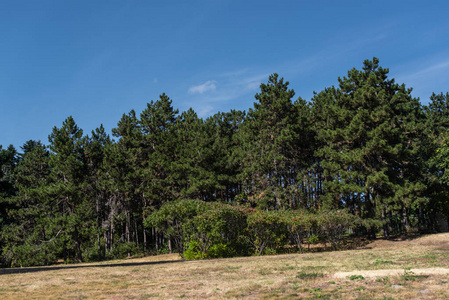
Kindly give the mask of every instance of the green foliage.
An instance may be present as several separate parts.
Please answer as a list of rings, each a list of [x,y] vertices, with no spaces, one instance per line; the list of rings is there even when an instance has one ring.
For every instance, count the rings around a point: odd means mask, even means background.
[[[293,210],[284,213],[283,217],[287,227],[290,237],[295,243],[301,253],[303,252],[302,244],[305,239],[308,238],[310,244],[310,239],[316,236],[313,233],[315,227],[314,220],[312,219],[310,214],[305,211],[295,210],[294,212]]]
[[[387,214],[399,214],[403,216],[415,209],[427,199],[422,195],[426,187],[419,175],[421,171],[421,149],[424,115],[418,100],[411,97],[411,89],[406,89],[404,85],[396,84],[394,80],[387,77],[388,69],[381,68],[376,57],[372,61],[366,60],[362,70],[351,69],[346,77],[339,78],[339,88],[330,88],[316,95],[312,101],[317,134],[321,146],[316,152],[324,171],[324,193],[323,198],[325,207],[333,209],[345,207],[367,219],[385,220]],[[371,236],[374,236],[375,227],[371,227]]]
[[[207,258],[207,254],[202,251],[199,246],[197,241],[193,240],[192,240],[188,243],[187,250],[183,252],[183,257],[188,260],[202,259]]]
[[[355,228],[360,225],[361,220],[357,217],[342,210],[335,210],[331,211],[323,210],[316,213],[312,213],[301,210],[293,210],[284,212],[283,216],[291,239],[294,241],[300,252],[303,252],[302,245],[305,239],[309,245],[319,242],[321,236],[323,241],[330,242],[334,249],[338,248],[344,236],[351,228]]]
[[[273,251],[277,251],[286,244],[288,234],[287,227],[282,217],[282,213],[278,211],[251,210],[247,218],[246,239],[256,255],[262,255],[268,250]]]
[[[225,244],[220,243],[214,244],[208,248],[206,252],[203,251],[196,240],[191,240],[188,244],[187,250],[183,252],[183,257],[188,260],[202,259],[213,258],[223,258],[235,256],[235,252],[232,248]]]
[[[27,141],[19,154],[12,145],[5,149],[0,146],[0,261],[5,266],[49,264],[60,258],[66,262],[103,259],[150,252],[155,253],[175,251],[189,258],[207,258],[281,253],[293,249],[291,243],[302,253],[304,244],[323,242],[337,249],[346,235],[353,232],[374,237],[381,228],[385,235],[413,230],[437,230],[436,214],[449,212],[449,94],[432,94],[429,105],[422,107],[405,86],[388,78],[388,69],[382,68],[377,57],[364,62],[361,70],[353,69],[338,81],[338,87],[329,87],[316,94],[310,102],[297,98],[289,83],[276,74],[270,75],[267,83],[262,83],[253,107],[247,113],[235,110],[216,114],[204,120],[192,109],[179,113],[168,96],[162,93],[157,101],[150,101],[140,114],[133,110],[123,115],[112,132],[113,142],[102,125],[86,137],[71,116],[58,127],[52,128],[48,147],[38,141]]]
[[[295,184],[298,172],[303,164],[301,160],[307,157],[310,152],[309,145],[311,141],[311,134],[308,125],[309,120],[308,107],[300,97],[295,103],[291,100],[296,92],[288,88],[289,82],[275,74],[271,74],[268,79],[268,83],[260,85],[261,91],[255,95],[254,108],[250,110],[237,135],[239,143],[239,150],[237,154],[242,165],[242,169],[239,175],[244,186],[243,198],[261,209],[277,209],[298,206],[299,189]]]
[[[307,240],[309,244],[317,244],[315,243],[319,242],[319,238],[318,236],[313,234],[312,236],[311,234]]]
[[[116,245],[108,254],[108,258],[115,258],[113,259],[119,258],[123,258],[135,255],[140,253],[141,251],[137,248],[135,243],[134,243],[124,242],[126,243],[122,243],[116,244]]]
[[[158,210],[148,215],[144,222],[147,227],[152,227],[164,233],[166,237],[172,240],[175,244],[178,253],[183,253],[185,250],[184,241],[186,240],[185,233],[185,226],[188,222],[190,220],[207,209],[206,203],[198,200],[179,200],[177,201],[169,202],[165,204]]]
[[[357,227],[361,224],[361,220],[357,217],[343,210],[330,210],[328,211],[321,211],[317,216],[317,223],[319,228],[319,232],[324,235],[327,241],[331,243],[334,249],[337,249],[343,237],[348,231],[348,229]]]
[[[227,244],[218,243],[213,245],[208,249],[207,256],[209,258],[220,258],[231,257],[235,256],[235,250],[228,246]]]
[[[206,211],[196,216],[186,223],[184,227],[186,231],[186,237],[189,241],[193,240],[197,242],[202,252],[207,253],[214,256],[218,255],[218,253],[222,253],[223,257],[234,255],[245,255],[247,251],[246,247],[242,243],[244,231],[246,227],[246,213],[241,208],[219,203],[208,203]]]
[[[318,241],[318,235],[323,235],[337,249],[344,234],[352,227],[356,226],[357,218],[343,211],[333,213],[325,212],[314,214],[301,211],[267,211],[217,203],[209,203],[196,200],[183,200],[164,204],[159,210],[152,213],[146,219],[146,226],[156,228],[182,247],[176,248],[187,259],[211,258],[253,254],[259,255],[280,253],[288,242],[289,238],[293,239],[301,251],[301,246],[305,238],[309,244]]]
[[[436,148],[436,153],[434,159],[436,165],[441,172],[440,176],[442,182],[447,186],[449,186],[449,134],[445,133],[441,135],[440,139],[440,143],[437,149]]]
[[[11,256],[11,267],[24,267],[44,265],[50,265],[56,263],[57,259],[57,243],[46,243],[39,245],[25,243],[25,244],[14,246],[10,254]]]

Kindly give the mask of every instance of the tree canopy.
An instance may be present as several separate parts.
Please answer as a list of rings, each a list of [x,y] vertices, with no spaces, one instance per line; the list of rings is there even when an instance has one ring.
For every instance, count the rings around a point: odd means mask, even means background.
[[[426,107],[412,96],[412,89],[388,77],[389,70],[380,66],[378,58],[364,61],[361,69],[353,69],[338,80],[338,85],[325,88],[308,101],[296,96],[288,81],[276,74],[270,75],[267,82],[261,84],[253,106],[247,111],[218,112],[204,120],[191,108],[181,113],[173,107],[173,101],[165,94],[150,102],[141,113],[132,110],[121,117],[110,136],[101,125],[87,136],[71,116],[49,134],[48,145],[31,139],[18,150],[13,146],[0,147],[0,257],[3,266],[46,265],[61,259],[67,262],[105,259],[138,253],[155,253],[167,251],[179,251],[190,257],[211,257],[270,253],[283,250],[283,245],[290,243],[302,251],[302,244],[319,237],[336,247],[346,230],[373,237],[377,234],[390,235],[415,231],[430,232],[438,230],[438,216],[449,215],[449,93],[432,94]]]

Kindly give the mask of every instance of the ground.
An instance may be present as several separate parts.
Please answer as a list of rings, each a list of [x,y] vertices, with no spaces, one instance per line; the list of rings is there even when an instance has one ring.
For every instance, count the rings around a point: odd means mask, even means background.
[[[87,264],[67,265],[34,268],[0,269],[0,299],[34,299],[52,298],[75,299],[83,298],[94,299],[142,299],[146,298],[175,299],[181,298],[190,299],[233,299],[237,298],[256,299],[306,299],[311,298],[346,299],[449,299],[449,233],[401,239],[389,240],[379,239],[372,243],[355,250],[238,258],[191,261],[183,261],[175,254]]]

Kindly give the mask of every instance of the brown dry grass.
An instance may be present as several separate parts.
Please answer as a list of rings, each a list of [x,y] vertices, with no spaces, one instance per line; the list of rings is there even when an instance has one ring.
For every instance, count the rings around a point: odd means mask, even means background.
[[[35,268],[9,269],[0,270],[0,299],[77,299],[81,298],[96,299],[143,299],[148,298],[171,299],[201,299],[205,298],[222,299],[246,298],[255,299],[294,299],[321,298],[344,299],[449,299],[449,234],[438,234],[409,239],[391,241],[379,240],[361,249],[355,250],[271,256],[193,261],[181,261],[177,255],[165,255],[100,263]]]

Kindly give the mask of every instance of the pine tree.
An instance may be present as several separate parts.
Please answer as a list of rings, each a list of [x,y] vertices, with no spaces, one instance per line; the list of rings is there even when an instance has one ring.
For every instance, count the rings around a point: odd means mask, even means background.
[[[426,172],[427,196],[431,199],[428,204],[425,210],[429,217],[431,225],[430,226],[434,231],[438,230],[436,220],[438,214],[444,214],[449,218],[448,212],[449,204],[449,182],[447,179],[448,168],[447,157],[449,126],[449,93],[443,94],[444,93],[437,94],[433,93],[430,98],[429,106],[424,107],[426,118],[426,129],[423,142],[426,145],[422,152],[422,156],[425,161]],[[423,212],[419,213],[421,218]]]
[[[107,182],[106,154],[107,148],[112,145],[112,141],[102,125],[100,127],[92,131],[91,137],[87,137],[87,144],[84,150],[88,167],[87,182],[87,192],[92,200],[91,201],[90,205],[95,207],[95,214],[96,224],[95,224],[97,259],[101,259],[105,257],[106,252],[105,241],[108,238],[104,238],[106,230],[103,229],[103,225],[107,222],[108,213],[106,209],[108,201],[111,196],[108,189]],[[93,239],[91,239],[89,243],[93,244]]]
[[[13,175],[14,169],[17,163],[17,153],[15,148],[11,145],[6,149],[2,149],[2,146],[0,144],[0,235],[0,263],[8,265],[7,259],[3,249],[6,242],[4,237],[2,231],[4,231],[4,227],[14,222],[14,220],[8,215],[8,211],[12,208],[12,203],[11,205],[12,198],[15,194],[14,181]]]
[[[50,148],[52,155],[50,161],[50,165],[52,170],[51,175],[54,185],[49,188],[50,192],[53,197],[53,205],[58,208],[58,213],[55,217],[61,227],[63,234],[63,254],[65,262],[73,254],[78,261],[83,261],[81,246],[82,239],[81,236],[83,229],[89,226],[90,217],[92,214],[92,208],[87,205],[84,195],[85,189],[85,179],[87,172],[87,167],[84,150],[85,140],[82,129],[77,126],[73,118],[70,115],[63,123],[61,128],[54,127],[52,132],[49,136]]]
[[[332,87],[318,94],[312,99],[315,112],[314,116],[317,120],[317,130],[318,138],[322,145],[317,152],[324,170],[324,205],[331,208],[348,207],[353,213],[357,213],[370,220],[383,220],[394,215],[400,217],[405,230],[408,225],[408,214],[423,199],[420,194],[424,188],[416,173],[419,169],[419,161],[417,155],[420,148],[420,120],[423,115],[418,100],[411,97],[411,90],[395,83],[393,79],[387,79],[388,70],[379,66],[379,60],[375,58],[371,61],[365,60],[363,70],[352,69],[348,73],[348,77],[339,78],[339,89]]]
[[[175,150],[177,143],[177,139],[175,129],[178,111],[173,108],[172,101],[167,95],[162,94],[157,102],[152,101],[147,104],[147,108],[141,113],[139,123],[143,137],[143,151],[145,164],[143,174],[146,179],[146,187],[144,193],[150,205],[157,208],[164,202],[174,200],[175,196],[176,184],[173,172],[176,162]]]
[[[58,237],[62,231],[54,222],[54,217],[56,212],[52,202],[49,201],[48,186],[52,184],[50,177],[50,165],[49,167],[50,153],[41,142],[31,141],[25,143],[22,149],[24,153],[20,155],[20,159],[13,175],[15,180],[15,187],[17,191],[17,195],[11,199],[11,207],[8,214],[13,217],[13,222],[3,230],[3,236],[5,239],[4,251],[8,261],[8,265],[18,266],[43,265],[54,263],[58,257]]]
[[[121,119],[113,130],[113,135],[119,138],[118,142],[107,148],[106,162],[106,167],[108,171],[110,197],[108,202],[109,212],[107,224],[109,228],[106,236],[105,236],[107,248],[111,250],[120,244],[127,243],[130,245],[134,243],[139,245],[139,228],[142,221],[142,211],[146,205],[142,189],[148,184],[148,180],[145,176],[144,170],[147,162],[146,151],[139,121],[134,110],[131,110],[128,115],[124,114]],[[145,239],[145,232],[142,237]]]
[[[260,84],[261,92],[255,95],[257,102],[254,103],[254,108],[249,110],[247,117],[239,134],[242,152],[240,157],[243,165],[242,177],[245,187],[245,194],[250,202],[262,208],[280,208],[287,207],[296,201],[287,193],[294,185],[297,174],[296,168],[298,133],[298,114],[292,99],[294,95],[294,91],[288,88],[289,83],[280,78],[276,73],[270,76],[267,84]]]
[[[218,113],[206,119],[205,124],[205,131],[210,140],[209,145],[210,162],[207,165],[213,174],[215,179],[214,184],[214,190],[213,195],[215,199],[225,202],[235,201],[236,195],[241,194],[241,185],[238,178],[240,169],[239,150],[239,140],[237,136],[246,116],[244,111],[232,110],[230,112],[224,113]]]
[[[187,111],[182,113],[179,117],[176,123],[176,133],[178,141],[176,148],[176,169],[173,173],[179,186],[179,192],[182,197],[187,199],[210,200],[217,183],[215,175],[212,171],[213,160],[212,145],[212,140],[206,131],[206,125],[203,120],[198,117],[192,108]]]

